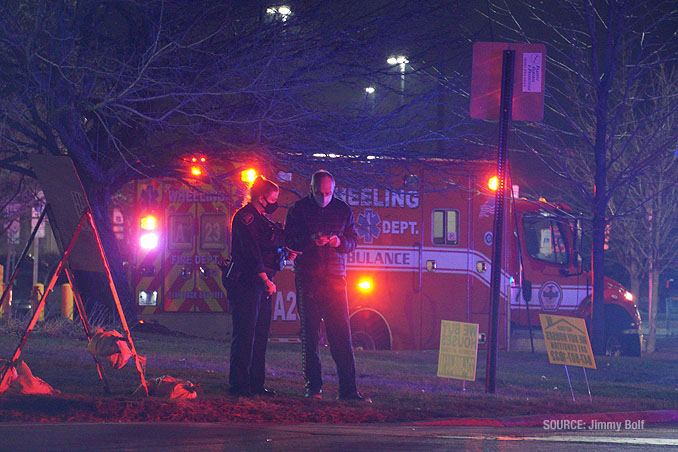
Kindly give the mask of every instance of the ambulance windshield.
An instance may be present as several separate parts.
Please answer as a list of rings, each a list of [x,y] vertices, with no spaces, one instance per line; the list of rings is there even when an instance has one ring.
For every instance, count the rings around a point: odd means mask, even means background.
[[[565,236],[561,223],[553,218],[527,214],[523,217],[524,235],[527,252],[532,257],[539,260],[560,265],[567,265],[569,262],[569,253]]]

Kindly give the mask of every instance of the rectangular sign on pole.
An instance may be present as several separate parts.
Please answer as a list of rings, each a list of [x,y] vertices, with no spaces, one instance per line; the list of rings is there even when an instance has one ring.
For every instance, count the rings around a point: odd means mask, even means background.
[[[479,324],[442,320],[441,323],[441,334],[438,365],[437,376],[471,381],[475,381],[478,341]]]
[[[20,213],[22,205],[19,203],[13,202],[6,205],[5,210],[6,220],[3,226],[7,230],[8,245],[18,245],[20,242]]]
[[[512,113],[511,121],[541,121],[543,118],[546,50],[543,44],[510,43],[498,42],[476,42],[473,47],[471,97],[470,116],[475,119],[499,119],[500,111],[500,97],[502,74],[502,51],[507,50],[515,51],[513,86]]]
[[[584,319],[571,317],[544,314],[540,314],[540,320],[549,359],[550,363],[586,367],[596,369],[596,366],[586,326]]]
[[[44,193],[47,202],[51,205],[55,223],[50,226],[59,230],[60,248],[63,252],[74,233],[78,223],[88,206],[87,199],[84,189],[71,159],[67,156],[31,155],[29,159]],[[98,253],[92,229],[87,222],[78,238],[69,257],[70,269],[104,272],[104,266]]]

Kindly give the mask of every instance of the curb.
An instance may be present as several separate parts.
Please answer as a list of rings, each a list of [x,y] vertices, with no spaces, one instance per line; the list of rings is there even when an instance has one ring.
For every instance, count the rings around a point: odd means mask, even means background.
[[[655,411],[640,411],[609,413],[554,414],[550,415],[536,415],[502,418],[483,418],[449,419],[413,422],[412,425],[425,426],[476,426],[499,427],[535,427],[544,426],[546,421],[579,421],[586,425],[590,425],[594,421],[603,423],[608,422],[632,422],[643,421],[648,424],[663,423],[678,423],[678,410],[657,410]],[[566,426],[560,430],[570,430]]]

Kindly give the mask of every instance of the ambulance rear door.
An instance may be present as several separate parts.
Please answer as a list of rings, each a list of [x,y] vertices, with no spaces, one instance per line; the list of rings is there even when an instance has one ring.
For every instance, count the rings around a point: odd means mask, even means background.
[[[166,197],[168,201],[166,212],[167,251],[165,261],[165,296],[163,305],[165,312],[222,312],[227,310],[228,306],[224,290],[221,284],[218,264],[228,253],[228,222],[229,216],[225,194],[211,190],[210,186],[204,186],[199,190],[184,186],[168,185]]]

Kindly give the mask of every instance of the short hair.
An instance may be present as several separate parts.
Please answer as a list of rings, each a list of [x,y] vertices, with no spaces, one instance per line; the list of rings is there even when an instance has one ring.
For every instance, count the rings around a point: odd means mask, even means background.
[[[328,178],[332,180],[332,182],[336,184],[334,177],[329,171],[321,169],[312,174],[311,181],[311,187],[316,187],[319,182],[323,179]]]
[[[250,189],[250,199],[257,199],[261,196],[265,197],[271,193],[280,191],[278,185],[262,176],[257,176]]]

